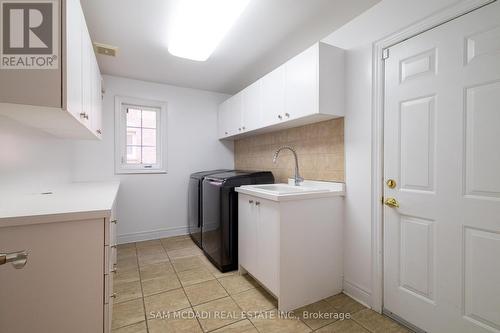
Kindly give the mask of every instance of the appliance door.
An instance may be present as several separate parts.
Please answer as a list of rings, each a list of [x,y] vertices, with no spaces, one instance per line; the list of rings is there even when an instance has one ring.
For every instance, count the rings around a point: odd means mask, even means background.
[[[189,182],[188,193],[188,226],[190,235],[193,241],[201,248],[201,232],[202,228],[201,221],[202,223],[201,217],[200,204],[201,206],[200,196],[200,192],[201,180],[194,178],[190,178]]]
[[[202,248],[211,261],[219,267],[221,264],[221,245],[222,241],[221,234],[221,221],[222,209],[221,205],[223,201],[221,200],[222,192],[222,181],[205,179],[202,188],[203,193],[202,198],[203,198],[202,209],[203,210],[202,217],[204,223],[202,231]]]

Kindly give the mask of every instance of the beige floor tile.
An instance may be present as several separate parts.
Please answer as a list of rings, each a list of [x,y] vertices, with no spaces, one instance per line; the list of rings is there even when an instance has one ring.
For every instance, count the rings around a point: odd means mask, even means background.
[[[206,268],[206,266],[200,258],[202,257],[200,256],[192,256],[190,257],[186,257],[174,259],[172,260],[172,264],[176,271],[178,272],[199,268]]]
[[[113,309],[112,326],[113,329],[119,328],[133,324],[138,323],[145,320],[145,315],[144,310],[143,303],[142,299],[138,299],[130,301],[113,305]]]
[[[134,257],[136,257],[137,253],[136,249],[135,248],[131,248],[117,249],[117,258],[120,259],[124,259]]]
[[[223,273],[217,268],[203,255],[204,256],[198,256],[200,259],[206,266],[211,273],[217,278],[221,278],[226,276],[230,276],[238,273],[238,271],[236,270]]]
[[[326,301],[324,300],[305,306],[293,311],[296,316],[298,317],[312,329],[314,330],[327,325],[334,322],[339,318],[337,314],[338,310],[332,305]]]
[[[140,274],[141,278],[143,281],[155,278],[163,277],[167,275],[170,273],[174,272],[173,268],[170,262],[166,261],[162,262],[161,262],[143,265],[140,268]]]
[[[114,303],[120,303],[128,301],[134,299],[142,298],[142,294],[140,281],[134,281],[130,282],[126,282],[115,284],[113,289],[116,296]]]
[[[127,270],[138,267],[137,258],[133,257],[134,258],[117,259],[117,269]]]
[[[139,323],[128,326],[114,330],[112,330],[112,333],[148,333],[147,331],[146,322],[144,321]]]
[[[167,243],[168,242],[175,242],[177,240],[186,239],[190,239],[190,235],[181,235],[177,236],[174,236],[160,239],[160,240],[163,245]]]
[[[227,292],[225,290],[219,283],[217,280],[212,280],[188,286],[184,288],[187,296],[193,306],[210,301],[228,296]]]
[[[162,254],[166,255],[166,251],[164,249],[161,245],[154,245],[152,246],[151,246],[140,248],[137,249],[137,253],[138,257],[152,255],[158,254]]]
[[[207,269],[203,267],[204,268],[199,268],[186,271],[179,272],[177,273],[179,278],[181,282],[184,287],[198,283],[199,283],[215,279],[215,278]]]
[[[135,249],[136,247],[135,243],[127,243],[123,244],[118,244],[117,247],[118,251],[122,249],[126,249],[131,248]]]
[[[362,326],[372,332],[377,333],[381,332],[388,333],[407,333],[412,332],[389,318],[369,309],[365,309],[360,311],[353,314],[351,318]]]
[[[245,291],[254,288],[258,286],[257,282],[248,275],[233,275],[224,277],[218,279],[219,281],[229,294],[231,295]]]
[[[158,318],[148,321],[149,333],[192,333],[196,333],[203,332],[201,328],[199,323],[195,317],[192,309],[187,309],[180,311],[176,312],[162,318]]]
[[[138,249],[142,247],[156,246],[159,245],[161,246],[161,242],[158,238],[158,240],[150,240],[146,241],[136,242],[136,246]]]
[[[259,315],[254,317],[250,319],[254,325],[260,333],[296,333],[311,332],[310,328],[296,317],[286,317],[280,316],[276,310],[265,313],[265,315]]]
[[[185,248],[196,247],[196,244],[189,238],[172,238],[174,239],[169,239],[162,241],[162,244],[167,251],[176,250]]]
[[[144,296],[147,296],[171,290],[180,288],[181,285],[175,273],[174,272],[170,272],[159,278],[150,279],[143,281],[142,280],[142,284]]]
[[[369,331],[368,331],[354,321],[352,320],[339,320],[322,328],[314,332],[323,333],[369,333]]]
[[[148,265],[161,262],[169,262],[169,259],[166,253],[154,253],[156,254],[151,254],[143,255],[138,257],[139,265],[142,266]]]
[[[132,267],[134,268],[124,269],[117,269],[116,273],[114,275],[113,280],[115,285],[134,281],[138,281],[140,280],[139,271],[137,267]]]
[[[193,247],[177,249],[178,250],[173,250],[167,251],[168,255],[169,256],[171,260],[185,257],[194,256],[198,256],[203,255],[203,253],[198,247],[194,246]]]
[[[237,305],[230,297],[226,297],[196,306],[193,308],[198,317],[200,323],[204,331],[207,332],[227,325],[238,321],[242,318],[241,309]]]
[[[342,293],[337,295],[329,297],[330,298],[325,299],[326,301],[332,305],[338,310],[341,312],[346,313],[350,313],[352,314],[361,310],[366,309],[366,307],[359,303],[354,300],[348,296]]]
[[[176,311],[187,308],[190,306],[189,302],[182,289],[174,289],[176,290],[169,291],[162,293],[146,297],[144,299],[145,304],[148,315],[152,312],[154,313],[161,312],[169,312]]]
[[[221,328],[211,332],[215,333],[258,333],[258,331],[248,319],[246,319],[229,325]]]
[[[265,311],[273,309],[277,307],[277,302],[275,298],[261,288],[256,288],[254,289],[250,289],[246,291],[233,295],[232,297],[234,300],[243,311],[250,312],[261,311]]]

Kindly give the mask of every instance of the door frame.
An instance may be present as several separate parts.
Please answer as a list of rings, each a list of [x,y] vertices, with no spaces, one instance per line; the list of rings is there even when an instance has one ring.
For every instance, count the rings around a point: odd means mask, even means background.
[[[372,228],[372,285],[371,308],[382,314],[383,305],[383,202],[382,204],[384,177],[383,173],[384,167],[384,145],[383,141],[384,133],[384,104],[385,94],[384,90],[385,80],[385,70],[383,56],[384,50],[406,40],[491,3],[498,0],[465,0],[445,8],[399,31],[373,43],[372,48],[372,146],[371,150],[372,158],[371,212]]]

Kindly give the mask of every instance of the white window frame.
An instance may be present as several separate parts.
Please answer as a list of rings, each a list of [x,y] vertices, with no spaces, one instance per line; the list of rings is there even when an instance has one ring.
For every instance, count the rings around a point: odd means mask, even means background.
[[[167,103],[162,101],[156,101],[124,96],[115,96],[115,174],[144,174],[167,173],[167,120],[168,116],[167,109]],[[125,163],[126,159],[127,140],[126,117],[126,113],[123,111],[126,106],[134,106],[140,109],[152,109],[157,110],[157,124],[156,128],[157,134],[157,164],[129,164]]]

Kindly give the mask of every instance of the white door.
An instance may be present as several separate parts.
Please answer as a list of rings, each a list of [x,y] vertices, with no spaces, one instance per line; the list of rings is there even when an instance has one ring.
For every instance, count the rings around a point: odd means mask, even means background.
[[[241,127],[243,132],[246,131],[255,129],[261,127],[261,115],[262,111],[261,86],[262,81],[259,80],[254,83],[246,88],[242,92],[242,114]]]
[[[319,43],[315,45],[288,61],[285,65],[285,94],[286,98],[285,107],[286,110],[284,119],[295,119],[318,112],[319,99],[318,90],[319,47]]]
[[[258,268],[255,273],[256,278],[276,296],[279,296],[279,281],[280,229],[280,208],[278,203],[269,200],[265,200],[257,198],[255,205],[258,217],[257,224],[257,264]]]
[[[500,332],[500,3],[496,2],[389,48],[389,57],[385,62],[384,166],[385,180],[393,179],[397,183],[393,190],[385,183],[384,199],[395,198],[401,207],[384,206],[384,309],[428,332]]]
[[[262,78],[262,122],[263,126],[268,126],[282,121],[285,114],[285,66],[282,65]]]
[[[239,265],[252,274],[254,274],[257,270],[257,221],[258,217],[255,205],[255,198],[243,194],[239,194],[238,209],[238,259]]]

